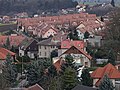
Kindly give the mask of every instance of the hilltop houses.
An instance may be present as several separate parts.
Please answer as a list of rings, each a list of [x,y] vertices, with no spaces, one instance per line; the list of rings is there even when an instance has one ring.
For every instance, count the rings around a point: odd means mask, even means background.
[[[116,67],[109,63],[109,64],[106,65],[106,66],[98,68],[96,70],[92,72],[91,76],[93,79],[93,85],[94,87],[98,87],[99,86],[101,81],[104,76],[104,75],[108,75],[108,76],[111,80],[115,88],[115,81],[119,79],[120,79],[120,73]]]

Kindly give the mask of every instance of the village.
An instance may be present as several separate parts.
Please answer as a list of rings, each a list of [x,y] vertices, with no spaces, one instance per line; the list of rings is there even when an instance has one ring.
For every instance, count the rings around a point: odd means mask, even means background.
[[[72,13],[68,13],[67,10],[62,10],[62,14],[58,15],[35,15],[31,17],[25,12],[19,13],[12,17],[7,15],[0,18],[0,79],[0,90],[120,90],[120,42],[119,43],[120,37],[120,30],[119,23],[120,17],[119,8],[112,11],[104,15],[100,16],[96,14],[89,13],[85,12],[87,6],[81,4],[76,6],[77,12]],[[106,4],[101,4],[104,5]]]

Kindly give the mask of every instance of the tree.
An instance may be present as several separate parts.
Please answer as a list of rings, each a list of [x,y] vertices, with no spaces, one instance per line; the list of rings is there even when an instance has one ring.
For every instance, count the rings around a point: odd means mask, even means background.
[[[51,59],[58,56],[58,51],[57,50],[53,50],[51,53]]]
[[[50,77],[54,77],[57,76],[57,71],[55,66],[53,65],[52,65],[48,68],[48,72],[50,76]]]
[[[69,30],[68,38],[74,40],[79,40],[78,31],[76,30],[76,26],[71,26],[70,25]]]
[[[32,84],[43,82],[42,78],[43,80],[44,78],[43,79],[45,72],[45,70],[51,65],[50,60],[44,59],[40,60],[42,59],[35,61],[31,63],[27,69],[27,74],[26,72],[27,76],[29,86],[30,85],[34,85]]]
[[[7,49],[10,49],[10,43],[9,36],[6,40],[6,44],[5,45]]]
[[[111,2],[111,4],[114,8],[115,6],[115,1],[113,0]]]
[[[35,64],[30,64],[27,71],[27,76],[28,84],[31,85],[35,84],[37,81],[39,77],[40,75],[41,77],[41,73],[37,70],[39,69],[38,66],[34,65]]]
[[[86,68],[84,69],[83,70],[81,75],[81,79],[82,85],[88,86],[92,86],[93,82],[92,83],[92,78],[91,77],[88,69]]]
[[[10,55],[8,54],[6,59],[4,69],[3,68],[4,77],[9,84],[10,87],[13,87],[16,81],[17,75],[17,69],[15,65],[14,66],[13,61]]]
[[[87,31],[84,33],[84,37],[85,39],[89,38],[90,33]]]
[[[104,19],[101,15],[101,18],[100,18],[103,23],[104,21]]]
[[[112,81],[107,77],[109,76],[105,75],[104,76],[99,86],[99,90],[114,90],[114,87]]]
[[[108,54],[108,63],[112,63],[110,64],[115,65],[116,56],[115,55],[114,51],[111,49]]]
[[[61,78],[60,76],[57,76],[52,79],[51,80],[51,81],[49,85],[49,89],[47,90],[63,90],[62,87],[61,83],[62,85]]]
[[[15,48],[12,44],[12,46],[10,51],[15,52]]]
[[[116,57],[117,55],[120,51],[120,20],[119,22],[120,16],[120,11],[119,13],[120,9],[118,9],[110,13],[109,18],[110,18],[109,22],[106,26],[106,30],[104,30],[105,35],[105,39],[104,44],[105,49],[109,51],[111,47],[111,49],[115,52],[114,53]]]
[[[74,36],[73,40],[79,40],[78,32],[75,28],[74,32]]]
[[[77,75],[76,70],[72,68],[70,66],[66,68],[64,73],[62,77],[62,86],[63,90],[70,90],[75,87],[78,83]]]
[[[70,55],[66,55],[65,58],[66,63],[69,67],[70,66],[73,64],[73,60],[74,61],[72,56]]]

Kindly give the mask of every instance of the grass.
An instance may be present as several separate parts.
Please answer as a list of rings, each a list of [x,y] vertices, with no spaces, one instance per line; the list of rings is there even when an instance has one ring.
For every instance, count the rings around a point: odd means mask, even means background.
[[[0,26],[3,26],[16,24],[16,22],[11,22],[13,23],[6,23],[8,24],[0,23]]]

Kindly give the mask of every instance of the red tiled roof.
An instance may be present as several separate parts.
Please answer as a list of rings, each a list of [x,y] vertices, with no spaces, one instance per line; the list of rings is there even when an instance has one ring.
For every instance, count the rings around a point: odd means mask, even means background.
[[[9,38],[10,42],[11,47],[12,45],[15,46],[17,46],[26,38],[22,36],[0,36],[0,45],[4,45],[6,42],[7,38]]]
[[[84,51],[80,48],[73,46],[70,47],[70,48],[63,53],[62,52],[62,56],[64,54],[82,54],[86,56],[87,58],[91,60],[93,58]]]
[[[0,60],[5,60],[7,55],[10,54],[12,56],[14,56],[16,54],[4,48],[0,47]]]
[[[61,42],[61,48],[64,49],[68,49],[72,46],[74,46],[78,48],[83,49],[84,47],[84,41],[82,41],[76,40],[72,41],[68,39]]]
[[[27,89],[28,90],[44,90],[42,87],[37,84],[36,84],[32,86]]]
[[[24,24],[28,25],[28,24],[32,23],[33,24],[40,22],[38,21],[44,22],[48,24],[54,24],[54,25],[58,23],[59,20],[60,24],[62,24],[66,22],[72,22],[76,21],[74,22],[78,21],[76,22],[81,21],[86,21],[87,19],[91,20],[95,20],[97,18],[95,14],[80,13],[78,14],[71,14],[56,16],[52,16],[42,17],[32,18],[18,19],[18,24],[22,23],[23,26],[26,26]]]
[[[60,71],[61,70],[61,66],[64,62],[64,61],[60,59],[61,60],[56,61],[53,65],[55,66],[57,71]]]
[[[120,73],[116,68],[116,67],[109,63],[109,64],[106,65],[106,66],[96,69],[91,75],[92,78],[97,78],[99,79],[102,78],[106,73],[110,79],[119,79],[120,77]]]

